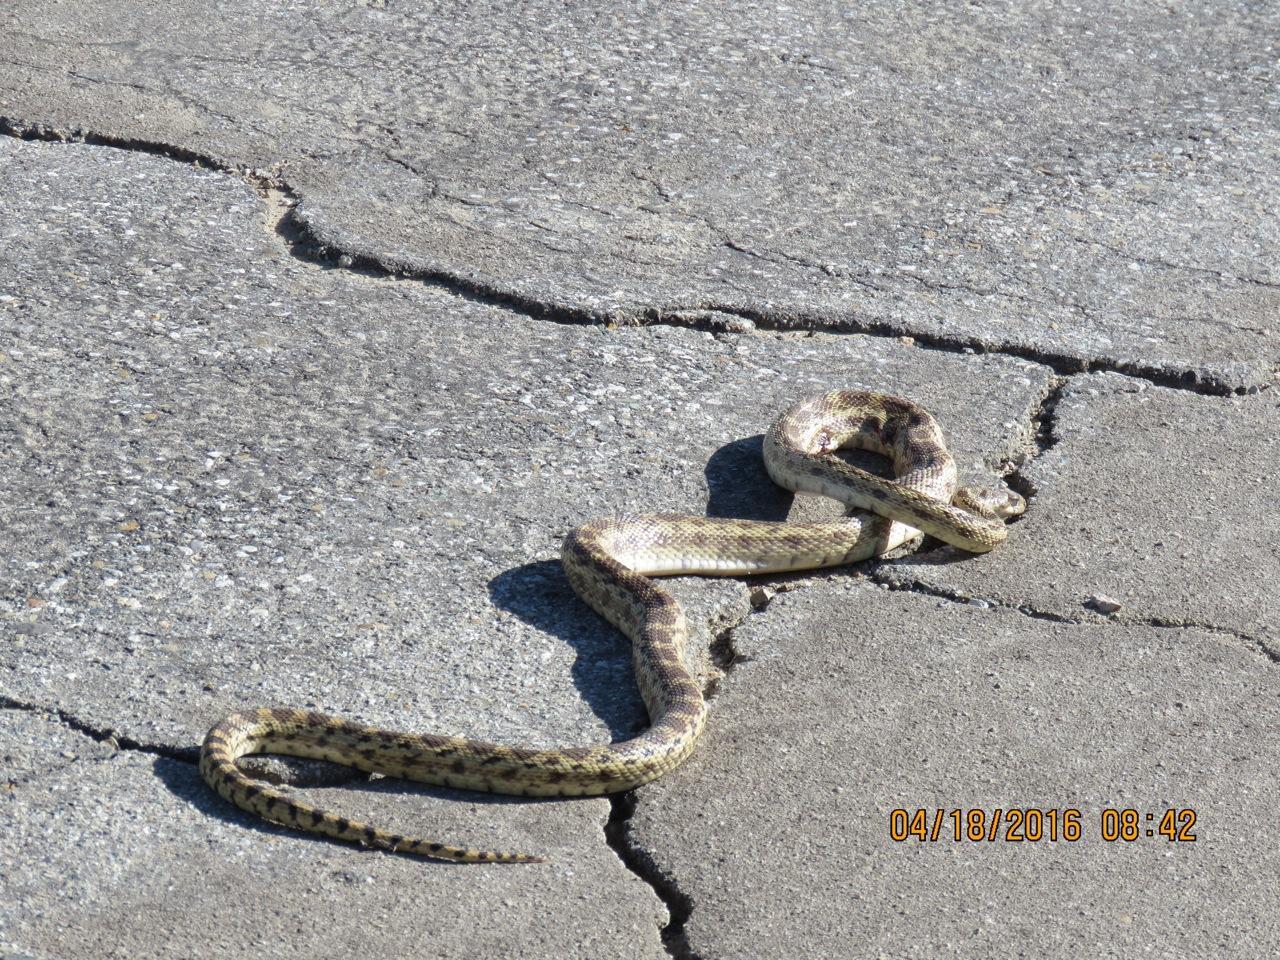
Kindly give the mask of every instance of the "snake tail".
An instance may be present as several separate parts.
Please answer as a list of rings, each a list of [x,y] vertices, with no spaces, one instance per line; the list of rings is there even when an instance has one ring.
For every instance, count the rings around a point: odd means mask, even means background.
[[[282,826],[326,835],[338,840],[376,849],[462,863],[545,863],[544,857],[532,854],[470,848],[394,833],[314,807],[240,771],[236,761],[239,757],[263,752],[332,760],[363,769],[397,775],[397,764],[386,754],[379,762],[355,763],[352,758],[361,754],[341,750],[341,742],[370,756],[378,756],[377,747],[390,746],[378,730],[345,723],[337,728],[332,717],[299,710],[265,708],[231,715],[214,726],[205,737],[200,759],[200,773],[219,795],[243,809]]]

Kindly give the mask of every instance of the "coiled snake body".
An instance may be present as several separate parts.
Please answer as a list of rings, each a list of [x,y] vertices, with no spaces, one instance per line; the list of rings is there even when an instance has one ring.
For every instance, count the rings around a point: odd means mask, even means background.
[[[794,404],[771,427],[764,441],[765,466],[776,483],[793,491],[819,493],[872,513],[823,522],[785,523],[658,514],[602,519],[574,529],[563,542],[562,564],[577,594],[632,640],[635,675],[652,724],[644,733],[626,741],[589,747],[529,749],[448,736],[397,733],[310,711],[265,708],[236,713],[215,724],[204,741],[199,770],[223,798],[277,823],[372,847],[462,862],[537,862],[540,856],[472,849],[395,834],[315,808],[241,772],[235,761],[242,755],[272,753],[328,760],[364,770],[433,784],[508,794],[543,796],[600,795],[628,790],[664,774],[684,761],[704,727],[708,710],[699,684],[682,660],[688,629],[679,603],[650,577],[670,575],[744,575],[818,568],[850,563],[892,550],[922,532],[972,552],[986,552],[1006,538],[1004,519],[1022,512],[1025,503],[1015,492],[957,488],[956,469],[935,419],[913,402],[877,393],[839,390]],[[861,447],[890,457],[897,481],[886,481],[848,464],[832,454],[841,447]]]

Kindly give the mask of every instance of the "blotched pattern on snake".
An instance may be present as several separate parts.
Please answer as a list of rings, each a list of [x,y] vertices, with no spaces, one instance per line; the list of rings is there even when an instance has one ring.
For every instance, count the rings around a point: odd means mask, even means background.
[[[811,569],[847,564],[890,551],[923,532],[974,553],[989,551],[1006,537],[1004,520],[1024,511],[1024,500],[1012,491],[957,487],[957,470],[934,418],[915,403],[883,394],[851,390],[828,393],[794,404],[770,427],[764,442],[765,465],[774,482],[792,491],[818,493],[864,511],[845,519],[801,524],[659,514],[600,519],[573,530],[563,542],[562,565],[577,594],[631,639],[636,678],[652,724],[644,733],[626,741],[593,746],[540,749],[495,744],[453,736],[393,732],[303,710],[266,708],[236,713],[215,724],[204,741],[199,768],[210,785],[225,798],[276,823],[371,847],[463,862],[537,862],[538,856],[467,848],[396,834],[318,809],[240,771],[236,758],[260,752],[327,760],[381,774],[446,786],[517,795],[578,796],[624,792],[669,772],[687,757],[704,727],[708,711],[700,686],[683,661],[688,626],[679,604],[651,578],[669,575],[733,576]],[[883,480],[833,455],[843,447],[865,448],[891,458],[896,481]]]

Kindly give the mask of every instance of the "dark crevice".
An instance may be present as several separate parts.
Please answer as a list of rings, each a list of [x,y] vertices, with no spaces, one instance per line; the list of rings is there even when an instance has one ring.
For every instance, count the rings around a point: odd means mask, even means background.
[[[1091,372],[1114,372],[1148,381],[1159,386],[1213,396],[1245,395],[1257,390],[1191,371],[1097,358],[1086,359],[1068,354],[1006,342],[992,343],[973,337],[926,334],[907,326],[843,315],[837,319],[761,311],[730,304],[703,302],[696,306],[645,307],[626,312],[585,308],[543,301],[472,278],[418,266],[388,264],[378,257],[335,249],[316,238],[311,227],[290,208],[276,228],[294,256],[325,267],[352,270],[371,277],[398,277],[427,283],[474,302],[502,308],[534,319],[572,325],[598,325],[614,323],[636,326],[670,326],[721,334],[748,333],[754,331],[809,333],[820,332],[830,336],[857,335],[911,341],[916,348],[953,354],[997,354],[1017,357],[1046,366],[1060,376]]]
[[[103,135],[83,130],[61,130],[38,124],[27,124],[8,116],[0,115],[0,134],[25,141],[87,144],[166,158],[243,178],[256,188],[262,189],[265,185],[288,190],[275,173],[234,166],[199,151],[177,145],[125,137]]]
[[[752,610],[743,616],[736,619],[715,632],[709,647],[710,661],[716,672],[704,686],[704,699],[713,700],[719,694],[722,683],[738,664],[751,660],[737,650],[734,639],[734,633],[748,617],[766,607],[768,600],[757,606],[756,599],[759,589],[753,589],[751,593],[752,601]]]
[[[1205,622],[1154,616],[1141,618],[1120,616],[1118,623],[1144,626],[1156,629],[1195,629],[1227,635],[1239,640],[1265,657],[1271,662],[1280,665],[1280,650],[1262,638],[1237,630]]]
[[[605,827],[606,844],[614,851],[626,868],[650,886],[667,909],[669,920],[660,932],[661,941],[668,954],[676,960],[700,960],[689,944],[685,929],[693,909],[693,902],[690,896],[682,891],[674,877],[658,865],[651,854],[634,841],[629,829],[638,803],[636,790],[610,796],[611,812]],[[704,688],[704,697],[709,701],[716,697],[724,680],[740,663],[749,662],[751,658],[742,655],[735,645],[734,633],[749,617],[766,610],[774,594],[758,585],[750,588],[750,610],[733,618],[714,633],[709,649],[711,662],[717,673],[708,680]]]
[[[0,708],[42,714],[54,717],[65,726],[98,742],[107,744],[117,750],[137,751],[186,763],[194,763],[197,759],[196,748],[175,748],[164,745],[145,743],[130,737],[115,729],[102,729],[91,724],[62,709],[23,702],[0,693]]]
[[[959,592],[915,581],[907,582],[888,579],[882,575],[883,563],[871,572],[872,580],[880,586],[891,591],[917,594],[968,607],[996,608],[1013,612],[1032,619],[1062,624],[1078,626],[1089,624],[1145,627],[1155,629],[1196,629],[1233,637],[1255,652],[1261,654],[1273,663],[1280,664],[1280,651],[1263,639],[1234,629],[1211,623],[1154,616],[1114,616],[1074,617],[1063,614],[1035,609],[1025,604],[1016,604],[994,599],[971,597]]]
[[[721,682],[739,663],[749,659],[740,655],[736,649],[733,639],[733,628],[729,628],[717,635],[710,647],[711,661],[719,672],[718,676],[712,678],[706,685],[704,692],[705,699],[712,700],[718,695]]]
[[[1010,488],[1024,497],[1029,507],[1038,492],[1036,485],[1026,474],[1026,468],[1035,460],[1054,447],[1058,443],[1056,411],[1069,378],[1057,376],[1049,385],[1045,393],[1032,411],[1030,417],[1030,434],[1028,448],[1024,456],[1004,478]]]
[[[60,130],[0,115],[0,134],[30,141],[83,143],[164,157],[238,176],[265,196],[275,190],[287,200],[274,229],[294,257],[325,268],[345,270],[376,278],[393,277],[419,281],[470,300],[546,321],[580,325],[618,323],[639,326],[668,325],[716,333],[740,333],[754,330],[841,335],[859,335],[908,340],[918,348],[956,354],[997,354],[1017,357],[1048,367],[1061,376],[1095,371],[1120,373],[1166,387],[1214,396],[1243,395],[1259,389],[1188,370],[1101,358],[1088,358],[1006,341],[987,341],[977,337],[920,332],[907,325],[844,314],[832,316],[750,309],[738,305],[704,302],[694,306],[646,307],[623,311],[585,308],[539,300],[474,278],[415,264],[388,263],[384,258],[334,248],[316,236],[313,227],[297,214],[298,197],[278,170],[238,167],[193,149],[165,143],[98,134],[82,130]]]
[[[882,573],[886,564],[877,564],[870,573],[872,581],[882,588],[895,592],[911,593],[942,600],[959,605],[972,607],[980,605],[985,608],[996,607],[1017,613],[1032,619],[1057,623],[1078,625],[1086,621],[1082,619],[1075,619],[1056,613],[1036,610],[1026,605],[1016,605],[990,599],[970,597],[958,592],[914,581],[904,582],[885,578]]]
[[[689,945],[685,929],[686,924],[692,912],[693,902],[690,896],[682,891],[672,876],[660,868],[649,853],[634,843],[630,833],[630,822],[637,804],[634,791],[610,796],[611,812],[605,827],[606,842],[628,869],[652,888],[667,909],[669,920],[660,932],[661,941],[668,954],[676,960],[701,960]]]
[[[1158,386],[1212,396],[1230,396],[1254,394],[1261,388],[1222,381],[1208,373],[1102,358],[1088,358],[1007,341],[988,341],[972,336],[936,334],[918,331],[906,324],[842,315],[837,321],[821,316],[803,316],[752,310],[733,305],[711,304],[704,309],[717,313],[738,316],[751,322],[758,330],[820,332],[832,335],[860,335],[909,340],[920,349],[969,355],[994,354],[1017,357],[1048,367],[1059,376],[1096,372],[1113,372],[1148,381]],[[662,322],[670,322],[684,315],[678,312],[662,314]],[[640,319],[647,323],[647,312]],[[725,329],[723,325],[709,329]]]

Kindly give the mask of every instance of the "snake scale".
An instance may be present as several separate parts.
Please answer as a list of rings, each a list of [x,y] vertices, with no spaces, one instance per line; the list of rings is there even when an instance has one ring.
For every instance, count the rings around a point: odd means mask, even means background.
[[[864,511],[840,520],[792,523],[656,514],[600,519],[573,530],[563,542],[562,565],[576,593],[631,639],[636,678],[652,725],[633,739],[596,746],[538,749],[494,744],[460,737],[394,732],[304,710],[264,708],[235,713],[214,725],[203,743],[199,770],[221,796],[275,823],[375,848],[461,862],[539,862],[538,856],[467,848],[396,834],[313,807],[240,771],[236,760],[248,754],[271,753],[328,760],[371,772],[450,787],[529,796],[585,796],[626,791],[668,773],[688,756],[705,724],[708,710],[700,685],[682,660],[688,629],[680,604],[651,577],[694,574],[716,576],[773,573],[846,564],[890,551],[923,532],[971,552],[987,552],[1006,538],[1004,520],[1022,512],[1026,503],[1013,491],[957,487],[957,470],[935,419],[917,404],[885,394],[851,390],[826,393],[794,404],[770,427],[763,444],[766,467],[776,484],[793,491],[822,494]],[[868,449],[891,459],[896,480],[888,481],[848,464],[833,453],[843,447]]]

